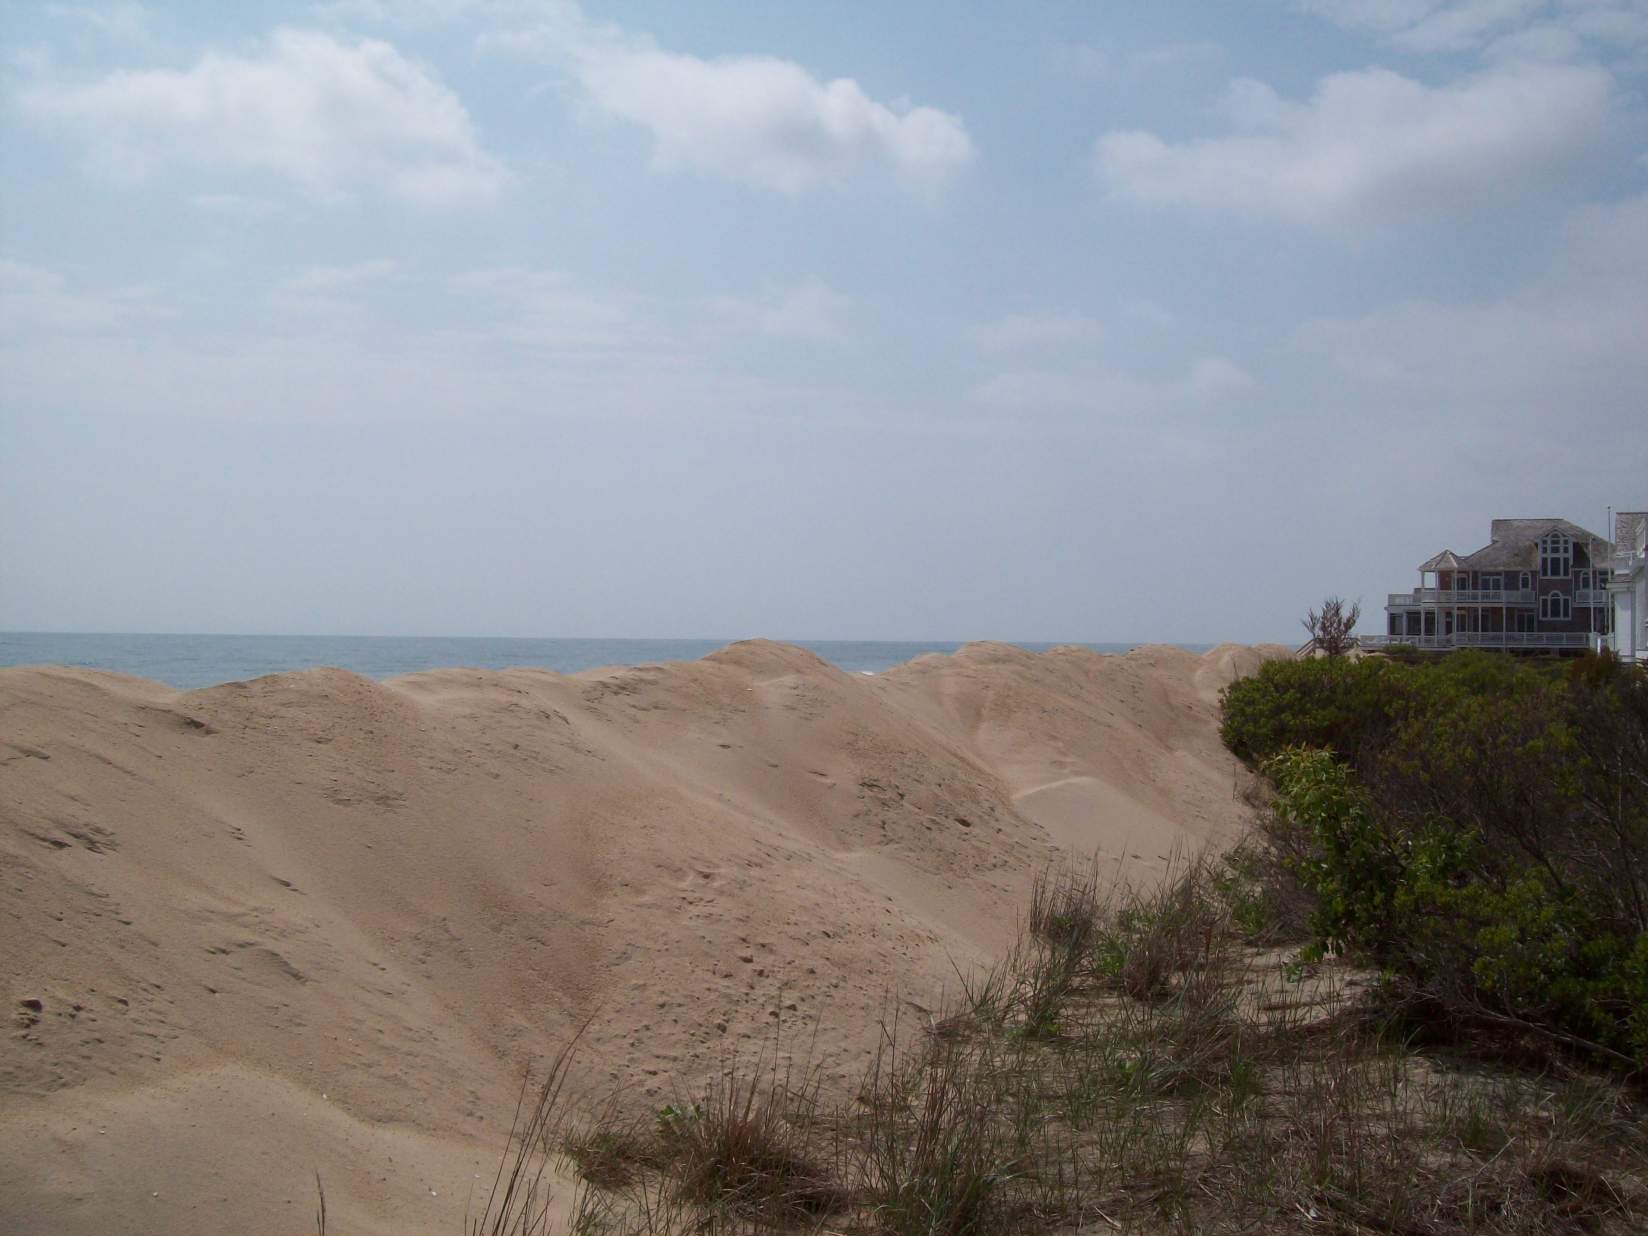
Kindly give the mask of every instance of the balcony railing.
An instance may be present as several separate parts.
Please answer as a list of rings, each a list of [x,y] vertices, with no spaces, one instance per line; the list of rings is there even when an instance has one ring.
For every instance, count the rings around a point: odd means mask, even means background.
[[[1460,604],[1531,605],[1537,603],[1537,595],[1533,590],[1509,589],[1481,590],[1448,590],[1427,588],[1405,593],[1388,594],[1387,608],[1437,604],[1444,605]]]
[[[1410,592],[1388,594],[1387,609],[1396,609],[1435,605],[1445,607],[1461,605],[1535,605],[1539,600],[1534,590],[1454,590],[1422,589]],[[1608,604],[1608,593],[1606,589],[1577,589],[1573,594],[1573,604],[1577,606],[1603,606]]]
[[[1365,650],[1375,650],[1395,646],[1434,650],[1461,648],[1595,648],[1601,636],[1585,632],[1456,632],[1448,635],[1374,636],[1359,636],[1359,644]]]

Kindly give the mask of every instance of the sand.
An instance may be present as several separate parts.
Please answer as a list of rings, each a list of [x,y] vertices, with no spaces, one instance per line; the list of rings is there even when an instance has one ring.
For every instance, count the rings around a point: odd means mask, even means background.
[[[0,669],[0,926],[8,1031],[0,1050],[0,1232],[312,1233],[316,1171],[325,1179],[332,1230],[354,1234],[458,1231],[467,1202],[495,1166],[521,1076],[587,1021],[574,1076],[581,1096],[623,1085],[625,1103],[657,1107],[733,1060],[776,1049],[806,1055],[833,1085],[856,1079],[883,1015],[922,1018],[941,1006],[958,970],[985,963],[1009,944],[1033,873],[1052,861],[1095,854],[1142,879],[1176,851],[1229,842],[1245,824],[1235,765],[1216,738],[1218,688],[1282,649],[1222,646],[1203,656],[1159,646],[1120,656],[978,644],[871,676],[842,673],[800,648],[754,640],[694,662],[586,672],[440,670],[377,683],[339,670],[304,671],[184,693],[124,675],[58,668]]]

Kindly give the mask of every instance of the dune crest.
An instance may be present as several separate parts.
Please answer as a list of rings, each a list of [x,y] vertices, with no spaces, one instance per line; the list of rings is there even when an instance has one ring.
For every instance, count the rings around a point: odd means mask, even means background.
[[[1032,873],[1062,855],[1102,853],[1143,874],[1174,850],[1227,839],[1244,819],[1216,730],[1217,689],[1281,649],[1222,646],[1203,656],[1157,646],[1114,657],[1068,646],[1040,654],[983,642],[871,676],[843,673],[802,648],[745,640],[697,661],[584,672],[437,670],[379,683],[339,670],[306,670],[184,693],[121,675],[55,668],[0,669],[0,954],[7,957],[9,1033],[0,1052],[0,1230],[296,1231],[310,1227],[312,1172],[321,1166],[339,1231],[455,1230],[469,1182],[501,1140],[521,1072],[588,1019],[577,1075],[589,1092],[623,1080],[636,1104],[660,1104],[734,1054],[801,1038],[830,1078],[853,1079],[890,1000],[931,1010],[955,974],[1008,944]]]

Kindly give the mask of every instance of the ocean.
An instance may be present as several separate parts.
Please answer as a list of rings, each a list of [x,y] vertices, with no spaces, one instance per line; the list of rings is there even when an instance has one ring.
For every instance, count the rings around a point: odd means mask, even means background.
[[[0,666],[54,664],[112,670],[158,681],[185,690],[322,665],[341,668],[372,678],[386,678],[435,668],[460,667],[493,669],[535,667],[567,673],[604,666],[621,666],[696,659],[725,646],[726,640],[346,636],[0,633]],[[954,642],[792,640],[845,671],[876,673],[928,652],[950,653],[962,646]],[[1136,643],[1091,643],[1081,645],[1105,653],[1126,652]],[[1015,641],[1019,647],[1040,652],[1058,645]],[[1212,645],[1180,645],[1200,653]]]

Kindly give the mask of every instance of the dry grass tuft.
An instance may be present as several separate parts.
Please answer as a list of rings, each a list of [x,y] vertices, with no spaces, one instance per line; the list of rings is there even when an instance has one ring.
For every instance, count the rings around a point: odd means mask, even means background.
[[[690,1106],[672,1108],[660,1122],[661,1146],[675,1184],[676,1198],[697,1208],[780,1222],[828,1213],[841,1207],[844,1192],[834,1181],[821,1148],[815,1117],[818,1106],[816,1084],[793,1088],[788,1077],[773,1069],[751,1077],[732,1073]]]
[[[1002,965],[965,980],[961,1006],[920,1033],[890,1022],[854,1102],[827,1101],[812,1073],[799,1082],[770,1061],[728,1070],[711,1086],[644,1118],[623,1115],[617,1101],[580,1120],[559,1110],[569,1051],[556,1060],[531,1105],[525,1090],[487,1207],[467,1236],[548,1236],[548,1160],[557,1156],[580,1175],[569,1231],[577,1236],[1001,1236],[1085,1232],[1489,1233],[1534,1236],[1583,1231],[1611,1236],[1648,1230],[1648,1114],[1625,1080],[1576,1065],[1533,1071],[1418,1046],[1391,1017],[1373,976],[1256,947],[1251,896],[1208,862],[1187,859],[1158,887],[1110,892],[1093,874],[1049,873],[1036,885],[1023,939]]]

